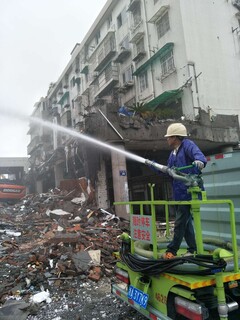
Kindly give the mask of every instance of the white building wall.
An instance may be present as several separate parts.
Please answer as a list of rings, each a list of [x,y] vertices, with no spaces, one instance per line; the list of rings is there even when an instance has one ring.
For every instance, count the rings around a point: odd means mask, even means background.
[[[121,84],[122,72],[131,64],[135,71],[158,50],[169,42],[174,43],[174,62],[177,70],[162,80],[160,60],[154,61],[152,68],[148,68],[148,88],[142,92],[139,92],[139,77],[135,77],[135,88],[132,92],[136,92],[136,100],[146,102],[166,91],[176,89],[186,84],[192,75],[192,82],[187,83],[192,86],[185,87],[182,101],[184,114],[189,118],[194,118],[197,114],[197,107],[205,109],[211,108],[213,112],[227,114],[240,114],[240,97],[239,93],[240,83],[240,36],[231,30],[237,27],[239,23],[236,14],[240,12],[232,5],[232,1],[220,0],[215,1],[203,0],[160,0],[155,2],[151,0],[140,0],[146,55],[140,62],[134,62],[131,57],[118,65],[119,73],[119,84]],[[119,52],[121,42],[128,34],[131,38],[132,14],[129,10],[126,15],[127,19],[119,29],[117,19],[120,13],[129,7],[130,0],[108,1],[105,6],[106,12],[102,10],[98,17],[82,42],[73,53],[71,61],[65,72],[69,71],[69,66],[73,63],[76,56],[80,56],[80,69],[83,68],[85,52],[92,61],[89,65],[89,78],[93,72],[94,57],[104,38],[109,30],[115,30],[116,42],[116,48]],[[158,40],[157,36],[156,24],[148,21],[164,6],[168,7],[170,24],[170,30]],[[74,99],[78,94],[82,94],[89,84],[86,80],[86,75],[80,73],[81,83],[79,93],[76,86],[70,89],[70,100]],[[98,45],[95,37],[97,30],[101,31]],[[198,93],[195,86],[194,71],[197,76]],[[69,79],[76,75],[73,67]],[[133,53],[136,45],[131,43],[130,47]],[[73,118],[79,113],[74,109]],[[64,78],[64,71],[58,83]],[[121,95],[118,104],[122,104]],[[128,101],[125,96],[122,101]],[[111,15],[111,24],[108,20]],[[190,66],[189,62],[195,64]]]
[[[188,1],[182,0],[167,0],[157,1],[154,6],[152,0],[146,0],[147,22],[153,17],[160,8],[168,7],[170,26],[170,30],[158,40],[155,23],[148,23],[148,31],[149,45],[151,52],[155,52],[169,42],[174,42],[174,63],[177,70],[162,80],[161,79],[161,69],[160,62],[156,60],[152,69],[154,82],[154,95],[155,97],[165,91],[176,89],[186,84],[182,101],[184,115],[188,118],[194,118],[198,113],[197,108],[200,107],[207,111],[210,108],[213,113],[228,114],[236,114],[240,115],[240,40],[239,31],[232,32],[233,29],[239,26],[239,11],[232,5],[232,1],[219,0],[215,1],[201,0],[203,1],[193,0]],[[139,95],[141,100],[148,99],[152,89],[150,86],[147,91]],[[149,78],[151,75],[151,71],[149,67],[148,72]],[[192,82],[188,81],[192,76]]]
[[[206,110],[210,107],[214,113],[227,114],[240,114],[240,39],[237,33],[232,33],[232,27],[236,27],[238,23],[236,16],[238,10],[233,6],[231,1],[220,0],[216,1],[200,0],[202,1],[193,0],[189,1],[179,0],[180,6],[186,51],[187,62],[194,62],[196,70],[198,87],[199,91],[199,106]]]
[[[29,169],[30,164],[29,162],[29,158],[25,157],[0,157],[0,167],[23,167],[25,173],[27,173]]]

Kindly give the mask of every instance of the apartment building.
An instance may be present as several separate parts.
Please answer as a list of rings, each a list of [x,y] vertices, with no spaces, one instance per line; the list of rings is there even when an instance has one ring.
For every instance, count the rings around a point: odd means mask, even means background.
[[[188,129],[192,139],[197,142],[206,155],[237,147],[239,142],[240,88],[240,2],[236,0],[199,1],[195,0],[109,0],[80,44],[76,44],[71,53],[71,59],[57,81],[50,84],[46,97],[36,104],[33,116],[39,117],[113,145],[118,148],[165,164],[169,151],[164,136],[167,126],[172,122],[183,122]],[[105,148],[60,131],[34,127],[30,125],[31,140],[28,149],[35,177],[37,191],[43,191],[47,188],[57,186],[62,179],[76,179],[85,175],[95,187],[99,207],[106,208],[110,206],[116,201],[143,199],[148,196],[148,183],[155,183],[155,196],[161,199],[172,197],[168,182],[168,177],[160,176],[142,164],[130,159],[123,154]],[[126,208],[116,208],[120,216],[126,216]]]

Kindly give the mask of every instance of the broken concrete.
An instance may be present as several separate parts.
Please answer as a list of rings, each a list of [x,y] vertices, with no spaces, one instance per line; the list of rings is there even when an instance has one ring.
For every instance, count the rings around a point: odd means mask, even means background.
[[[123,231],[129,230],[129,222],[117,218],[112,210],[95,209],[95,204],[88,201],[83,203],[71,201],[76,197],[76,192],[56,190],[52,190],[45,194],[29,195],[19,203],[12,206],[2,204],[0,208],[1,219],[0,234],[1,251],[2,255],[0,262],[1,271],[0,302],[2,306],[2,311],[11,309],[8,320],[23,319],[37,319],[38,312],[37,303],[41,309],[49,300],[49,309],[57,289],[58,294],[70,294],[82,284],[90,282],[97,284],[102,281],[109,284],[117,260],[113,255],[113,251],[118,251],[120,244],[118,237]],[[48,297],[40,302],[35,302],[34,297],[42,296],[44,292],[48,292]],[[19,298],[27,309],[21,309],[23,305],[13,303]],[[73,281],[78,283],[77,288],[72,288]],[[6,304],[9,299],[14,302]],[[90,311],[84,309],[86,313]]]

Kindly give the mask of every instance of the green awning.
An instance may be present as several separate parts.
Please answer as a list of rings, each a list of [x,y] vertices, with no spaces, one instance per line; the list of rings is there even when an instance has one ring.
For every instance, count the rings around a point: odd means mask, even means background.
[[[80,73],[84,74],[88,74],[88,71],[89,67],[86,63],[83,68],[80,72]]]
[[[177,98],[181,97],[182,93],[182,88],[180,88],[178,89],[166,91],[161,94],[155,98],[145,104],[145,106],[148,110],[152,110],[153,111],[160,105],[165,104],[171,100],[177,99]]]
[[[65,92],[58,102],[58,104],[63,105],[63,104],[65,101],[66,100],[70,99],[69,98],[69,91],[68,91],[66,92]]]
[[[161,60],[169,51],[171,51],[174,45],[174,43],[170,42],[168,43],[167,43],[161,48],[151,57],[136,70],[135,71],[133,74],[135,76],[139,75],[142,72],[150,65],[152,64],[152,62],[158,58]]]
[[[78,84],[79,86],[81,82],[81,78],[79,77],[75,78],[74,77],[73,85]]]

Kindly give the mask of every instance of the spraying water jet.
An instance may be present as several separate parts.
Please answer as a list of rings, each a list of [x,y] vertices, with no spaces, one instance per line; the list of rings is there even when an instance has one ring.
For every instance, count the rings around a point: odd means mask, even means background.
[[[47,127],[53,130],[59,131],[65,133],[69,135],[89,142],[93,144],[96,144],[100,146],[122,154],[131,159],[141,163],[145,163],[146,159],[144,159],[144,158],[124,150],[122,150],[112,145],[106,143],[99,140],[86,135],[75,131],[65,127],[63,127],[57,124],[43,120],[39,118],[34,117],[30,117],[31,122],[35,123],[39,125]]]
[[[41,126],[46,127],[53,130],[62,132],[74,137],[84,140],[102,147],[116,152],[124,155],[128,158],[136,161],[143,164],[169,175],[174,179],[180,180],[184,183],[189,186],[198,186],[199,182],[196,175],[192,175],[180,173],[176,168],[170,168],[139,156],[127,151],[118,148],[110,144],[103,142],[99,140],[65,127],[63,127],[58,124],[47,121],[37,117],[31,116],[30,117],[20,113],[16,114],[17,113],[10,110],[3,109],[1,115],[9,117],[14,117],[20,120],[25,121],[31,121],[31,122]]]
[[[33,122],[52,129],[57,131],[57,130],[70,135],[89,142],[117,152],[122,154],[131,159],[144,164],[148,166],[158,170],[169,175],[174,179],[180,180],[184,183],[189,186],[196,186],[199,184],[199,180],[196,175],[192,175],[180,173],[176,168],[170,168],[166,166],[156,163],[153,161],[144,158],[124,150],[122,150],[114,146],[93,138],[81,133],[79,133],[68,128],[37,118],[31,117],[31,121]]]

